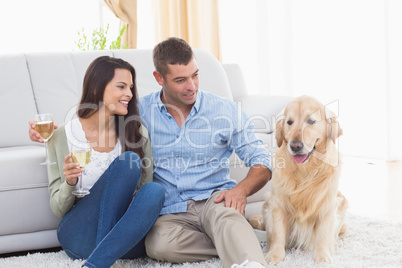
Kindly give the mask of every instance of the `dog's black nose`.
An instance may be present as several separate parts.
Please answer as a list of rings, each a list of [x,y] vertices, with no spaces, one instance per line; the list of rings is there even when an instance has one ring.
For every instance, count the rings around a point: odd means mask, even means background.
[[[290,143],[290,147],[292,151],[297,153],[298,152],[303,149],[303,143],[300,141],[293,141]]]

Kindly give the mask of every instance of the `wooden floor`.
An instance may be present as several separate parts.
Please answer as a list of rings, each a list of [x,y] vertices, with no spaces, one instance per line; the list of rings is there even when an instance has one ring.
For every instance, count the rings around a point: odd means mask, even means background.
[[[343,162],[339,188],[349,201],[349,211],[354,214],[386,219],[386,220],[402,222],[402,161],[398,162],[387,162],[383,160],[343,156],[342,158]]]

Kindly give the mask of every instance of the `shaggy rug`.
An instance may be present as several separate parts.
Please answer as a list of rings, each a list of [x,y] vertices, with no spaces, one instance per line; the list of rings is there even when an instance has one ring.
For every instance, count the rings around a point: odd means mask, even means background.
[[[285,260],[276,266],[270,264],[270,267],[368,267],[402,267],[402,223],[393,223],[382,220],[368,218],[349,214],[347,218],[348,230],[337,242],[332,264],[314,264],[311,252],[306,252],[299,250],[288,250]],[[48,267],[69,268],[81,267],[81,261],[74,261],[68,258],[64,251],[53,253],[37,253],[19,257],[11,257],[0,259],[0,267],[25,268],[31,268],[35,267],[44,268]],[[197,267],[202,268],[206,267],[217,268],[221,268],[222,264],[219,259],[212,259],[208,261],[196,263],[173,264],[154,261],[148,258],[142,258],[134,260],[118,260],[111,268],[153,267],[171,267],[178,268]],[[262,248],[266,253],[266,247]]]

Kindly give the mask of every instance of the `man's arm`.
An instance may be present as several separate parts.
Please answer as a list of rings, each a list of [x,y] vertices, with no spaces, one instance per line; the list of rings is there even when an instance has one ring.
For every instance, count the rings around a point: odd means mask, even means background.
[[[270,179],[272,174],[270,170],[266,166],[258,164],[251,167],[246,177],[240,182],[232,189],[222,192],[219,196],[214,202],[217,203],[221,202],[225,200],[225,207],[231,207],[239,211],[243,216],[247,202],[246,198],[251,195],[255,193],[263,187]]]

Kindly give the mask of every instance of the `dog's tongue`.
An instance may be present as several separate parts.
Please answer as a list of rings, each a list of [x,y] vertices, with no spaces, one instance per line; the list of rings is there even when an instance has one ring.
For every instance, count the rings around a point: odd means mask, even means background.
[[[308,155],[306,154],[304,155],[293,155],[293,158],[295,162],[299,164],[304,162],[306,159]]]

